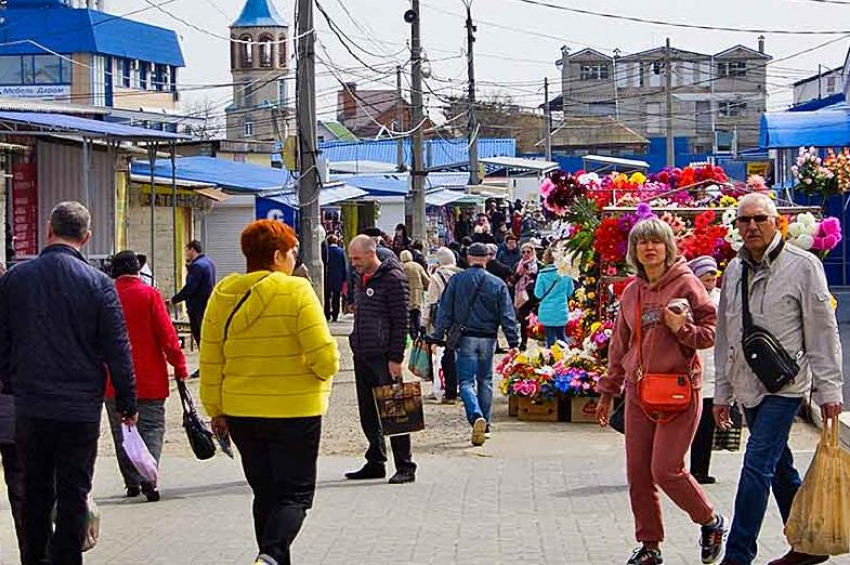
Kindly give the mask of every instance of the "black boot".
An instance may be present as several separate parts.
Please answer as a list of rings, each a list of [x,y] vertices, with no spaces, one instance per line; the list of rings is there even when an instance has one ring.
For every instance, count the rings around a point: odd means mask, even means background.
[[[345,477],[350,480],[359,480],[382,479],[386,477],[386,469],[384,465],[376,463],[367,462],[360,470],[353,472],[346,473]]]

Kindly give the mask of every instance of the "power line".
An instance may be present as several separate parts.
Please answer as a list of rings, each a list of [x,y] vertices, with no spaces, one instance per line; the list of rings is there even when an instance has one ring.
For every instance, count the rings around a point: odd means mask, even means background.
[[[723,31],[739,33],[753,33],[783,35],[842,35],[847,34],[849,30],[801,30],[757,28],[743,28],[724,26],[715,26],[666,21],[604,12],[600,12],[566,6],[543,0],[512,0],[516,2],[579,14],[600,17],[622,21],[671,27],[715,31]]]

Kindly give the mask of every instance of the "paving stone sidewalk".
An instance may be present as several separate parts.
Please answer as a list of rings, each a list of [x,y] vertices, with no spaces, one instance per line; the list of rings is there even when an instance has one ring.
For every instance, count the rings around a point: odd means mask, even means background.
[[[293,550],[295,564],[492,564],[496,563],[603,564],[624,563],[634,543],[625,479],[622,438],[615,433],[580,424],[530,424],[507,419],[501,403],[493,441],[478,450],[461,441],[447,447],[444,455],[419,458],[420,470],[415,485],[391,486],[381,482],[353,483],[342,480],[342,473],[360,465],[359,457],[330,456],[320,459],[318,492],[315,505]],[[88,564],[248,564],[254,556],[249,493],[237,461],[220,456],[206,463],[183,457],[169,457],[162,462],[163,501],[153,504],[121,498],[122,488],[114,458],[101,456],[98,460],[95,493],[103,515],[100,545],[85,557]],[[681,512],[665,502],[665,521],[669,529],[665,552],[666,564],[698,564],[697,530]],[[722,481],[707,490],[723,512],[730,512],[741,455],[721,452],[715,458],[713,471]],[[772,505],[762,536],[762,564],[786,549],[776,510]],[[10,517],[4,501],[0,529],[4,563],[16,563]],[[796,427],[794,440],[800,464],[807,465],[816,436],[803,424]],[[847,559],[835,559],[832,563],[850,563]]]

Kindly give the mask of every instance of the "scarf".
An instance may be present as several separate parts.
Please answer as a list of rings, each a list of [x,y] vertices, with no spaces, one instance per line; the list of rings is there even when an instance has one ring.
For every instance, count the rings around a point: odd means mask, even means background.
[[[518,310],[530,299],[527,288],[534,278],[538,273],[538,264],[535,256],[529,259],[521,259],[516,268],[516,272],[520,277],[516,285],[516,289],[514,303],[515,308]]]

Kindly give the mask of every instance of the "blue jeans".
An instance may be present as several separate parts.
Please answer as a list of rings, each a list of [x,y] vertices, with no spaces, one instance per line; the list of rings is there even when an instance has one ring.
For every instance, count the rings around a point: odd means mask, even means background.
[[[752,563],[757,555],[757,543],[766,510],[771,489],[776,500],[784,523],[788,518],[793,500],[802,482],[800,476],[795,468],[792,454],[787,442],[790,431],[801,404],[801,399],[767,395],[758,407],[743,409],[750,433],[735,503],[735,514],[726,549],[726,559],[745,565]]]
[[[491,338],[463,337],[460,341],[456,353],[456,364],[461,398],[464,404],[467,418],[471,425],[477,419],[483,417],[489,424],[491,413],[493,390],[493,361],[497,339]]]
[[[544,328],[547,346],[551,348],[557,341],[567,342],[565,330],[565,326],[545,326]]]

